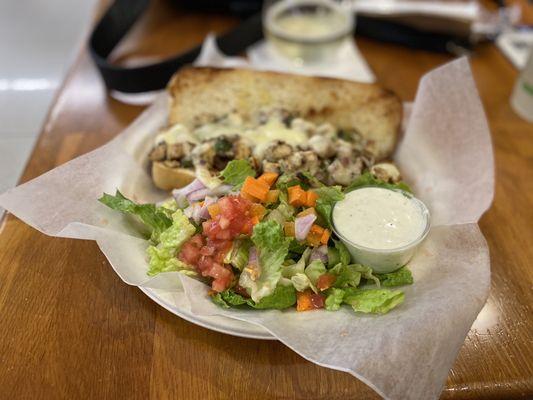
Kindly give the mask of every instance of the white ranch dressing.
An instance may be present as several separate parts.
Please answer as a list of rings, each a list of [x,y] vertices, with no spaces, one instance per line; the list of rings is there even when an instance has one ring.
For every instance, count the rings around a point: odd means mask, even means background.
[[[394,249],[406,246],[418,240],[423,234],[427,224],[427,217],[417,200],[409,197],[397,191],[376,187],[366,187],[349,192],[343,200],[335,204],[332,216],[336,231],[351,243],[371,249],[382,250]]]

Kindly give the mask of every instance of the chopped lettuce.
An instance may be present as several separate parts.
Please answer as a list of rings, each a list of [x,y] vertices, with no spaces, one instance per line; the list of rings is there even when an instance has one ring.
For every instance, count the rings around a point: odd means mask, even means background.
[[[153,241],[157,241],[161,233],[166,229],[172,225],[172,221],[163,208],[157,207],[153,204],[139,204],[127,198],[117,189],[115,196],[104,193],[102,197],[98,200],[110,208],[122,212],[122,213],[134,215],[140,218],[143,223],[151,230],[151,238]]]
[[[282,266],[282,276],[286,278],[290,278],[298,273],[304,273],[307,262],[311,253],[311,249],[307,248],[303,253],[298,262],[291,264]]]
[[[347,265],[349,264],[351,260],[351,256],[348,250],[342,241],[338,240],[334,240],[335,249],[337,249],[339,253],[339,262],[343,264],[343,265]]]
[[[333,286],[337,288],[352,287],[356,287],[359,285],[361,278],[361,272],[356,269],[355,265],[343,265],[341,262],[334,267],[329,271],[337,276]]]
[[[304,189],[307,189],[303,183],[292,174],[288,173],[284,173],[277,179],[276,184],[276,188],[282,190],[287,190],[287,188],[293,186],[297,185],[301,185]]]
[[[230,264],[237,269],[241,271],[245,268],[248,263],[249,255],[249,250],[252,245],[251,240],[247,238],[235,239],[233,243],[232,249],[227,255],[223,262],[226,264]]]
[[[399,189],[407,192],[412,193],[411,188],[404,182],[400,182],[396,184],[391,184],[383,181],[376,178],[368,171],[363,174],[359,176],[360,177],[345,188],[344,192],[347,193],[361,187],[370,186],[374,186],[381,187],[389,189]]]
[[[333,226],[331,216],[334,204],[344,198],[344,195],[341,190],[341,186],[332,186],[330,187],[322,187],[314,190],[318,197],[315,208],[317,212],[328,225],[332,230]]]
[[[305,269],[305,274],[309,279],[311,283],[311,288],[316,292],[317,292],[316,287],[319,277],[323,274],[327,272],[325,267],[323,263],[319,260],[313,260]]]
[[[149,275],[155,275],[162,272],[172,271],[191,270],[191,267],[177,259],[176,255],[184,242],[194,235],[196,228],[189,222],[188,218],[184,215],[182,210],[177,210],[172,215],[172,225],[162,232],[159,236],[159,243],[155,246],[149,246],[147,250],[150,268],[148,272]]]
[[[275,289],[272,294],[264,297],[258,302],[253,303],[252,300],[247,301],[249,305],[257,309],[284,309],[293,306],[296,302],[296,292],[294,287],[290,286],[278,285]]]
[[[265,221],[273,220],[277,222],[281,225],[285,222],[293,217],[295,211],[294,207],[291,206],[287,203],[283,201],[265,217]]]
[[[370,267],[361,265],[359,264],[353,264],[351,265],[356,271],[360,272],[363,278],[369,281],[373,281],[376,285],[378,287],[380,287],[380,280],[374,275],[372,270]]]
[[[296,290],[291,286],[278,285],[273,292],[273,293],[267,296],[263,297],[260,301],[256,302],[251,299],[247,299],[231,290],[227,290],[212,296],[212,300],[218,305],[224,308],[237,307],[245,304],[256,309],[284,309],[293,306],[296,302]]]
[[[317,290],[315,285],[314,287],[309,278],[305,273],[300,273],[300,272],[295,274],[289,279],[296,290],[301,292],[309,288],[311,288],[316,294]]]
[[[297,174],[298,179],[305,185],[309,186],[314,188],[323,187],[326,185],[323,183],[317,178],[309,172],[307,171],[302,171]]]
[[[379,289],[346,289],[343,302],[352,306],[355,312],[385,314],[386,313],[404,301],[404,294],[401,290]]]
[[[288,250],[291,239],[284,236],[283,229],[281,225],[274,221],[265,221],[255,225],[252,236],[252,240],[258,251],[259,259],[260,273],[257,278],[253,272],[246,267],[241,274],[239,281],[240,286],[246,289],[254,301],[258,302],[264,297],[268,296],[274,292],[277,284],[281,277],[281,267],[288,253]]]
[[[413,283],[413,278],[411,272],[408,268],[404,266],[396,271],[390,273],[382,274],[376,274],[376,276],[380,281],[382,286],[387,287],[400,286],[405,285],[409,285]]]
[[[225,168],[221,173],[221,177],[222,176],[225,183],[233,185],[239,187],[244,183],[245,179],[249,176],[256,177],[256,171],[252,167],[250,163],[246,160],[240,160],[233,160],[228,163]]]
[[[332,288],[328,290],[327,295],[325,302],[325,306],[326,310],[331,311],[335,311],[339,310],[344,298],[345,293],[344,290],[336,288]]]

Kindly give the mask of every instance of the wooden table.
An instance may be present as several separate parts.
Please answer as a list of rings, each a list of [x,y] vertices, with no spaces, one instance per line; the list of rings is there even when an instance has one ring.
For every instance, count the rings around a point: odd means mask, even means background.
[[[0,228],[0,399],[50,398],[207,399],[235,398],[242,399],[296,398],[301,399],[374,399],[379,398],[370,388],[348,374],[319,367],[306,361],[278,342],[242,339],[210,331],[180,319],[155,304],[136,288],[124,284],[114,272],[94,242],[50,238],[39,233],[12,216],[8,216]],[[531,309],[533,280],[533,126],[519,119],[510,108],[509,98],[517,73],[492,44],[480,47],[471,58],[472,69],[491,125],[495,153],[497,185],[494,204],[479,222],[489,244],[492,263],[492,290],[487,303],[469,334],[449,375],[442,399],[500,399],[533,398],[533,314]],[[55,100],[21,181],[27,181],[110,140],[142,111],[142,107],[122,104],[107,95],[86,51],[82,49]],[[117,57],[128,60],[133,52],[148,58],[165,56],[198,43],[209,30],[221,31],[234,24],[233,18],[186,14],[157,2],[147,17],[132,33],[121,48]],[[405,100],[413,100],[420,76],[451,57],[412,50],[358,38],[359,46],[381,83],[397,92]]]

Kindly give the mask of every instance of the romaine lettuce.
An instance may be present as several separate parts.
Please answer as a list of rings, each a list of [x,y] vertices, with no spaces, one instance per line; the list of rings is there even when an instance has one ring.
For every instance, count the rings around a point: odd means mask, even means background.
[[[345,291],[343,302],[352,306],[355,312],[385,314],[386,313],[404,301],[404,294],[401,290],[378,289],[351,289],[345,289]]]
[[[399,189],[407,192],[412,193],[411,188],[404,182],[400,182],[396,184],[391,184],[378,179],[374,177],[371,173],[367,171],[363,174],[359,176],[359,178],[353,182],[343,190],[347,193],[361,187],[370,186],[374,186],[381,187],[389,189]]]
[[[387,287],[399,286],[413,284],[413,278],[411,272],[408,268],[404,266],[398,270],[390,273],[384,274],[376,274],[376,276],[380,281],[382,286]]]
[[[218,305],[224,308],[235,307],[240,306],[245,304],[256,309],[284,309],[293,306],[296,302],[296,290],[291,286],[278,285],[275,289],[272,294],[264,297],[259,301],[255,302],[251,299],[247,299],[231,290],[227,290],[212,296],[212,300]]]
[[[258,302],[264,297],[268,296],[273,293],[277,284],[281,277],[281,266],[287,255],[289,246],[291,239],[284,236],[283,229],[281,225],[274,221],[267,221],[257,224],[253,229],[252,240],[258,252],[260,272],[258,278],[246,267],[241,274],[239,281],[240,286],[246,289],[254,301]]]
[[[325,306],[326,310],[331,311],[335,311],[339,310],[343,300],[345,294],[344,290],[336,288],[332,288],[328,290],[327,295],[325,302]]]
[[[233,185],[239,187],[244,183],[245,179],[249,176],[256,177],[256,172],[247,160],[240,160],[233,160],[228,163],[225,168],[221,173],[221,177],[222,176],[225,183]]]
[[[122,213],[134,215],[140,218],[143,223],[151,230],[151,239],[156,242],[159,238],[159,235],[166,229],[172,225],[172,221],[167,214],[164,209],[157,207],[153,204],[139,204],[123,196],[121,192],[117,189],[115,196],[104,193],[102,197],[98,200],[110,208],[122,212]]]
[[[331,216],[334,204],[344,198],[344,195],[341,190],[341,186],[332,186],[330,187],[322,187],[314,190],[318,197],[315,208],[317,212],[329,226],[331,230],[333,227]]]
[[[150,268],[147,274],[154,275],[163,272],[172,271],[191,270],[191,267],[177,259],[176,256],[183,243],[193,236],[197,229],[190,223],[188,218],[183,213],[183,211],[178,209],[172,215],[172,225],[162,232],[159,236],[159,243],[155,246],[149,246],[147,250]]]

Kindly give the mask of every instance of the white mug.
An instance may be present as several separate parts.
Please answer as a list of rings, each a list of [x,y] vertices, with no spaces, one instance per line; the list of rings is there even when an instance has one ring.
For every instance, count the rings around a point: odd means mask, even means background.
[[[511,97],[511,104],[515,112],[520,116],[529,122],[533,123],[533,48],[531,48],[528,60],[524,68],[516,81],[512,96]]]

